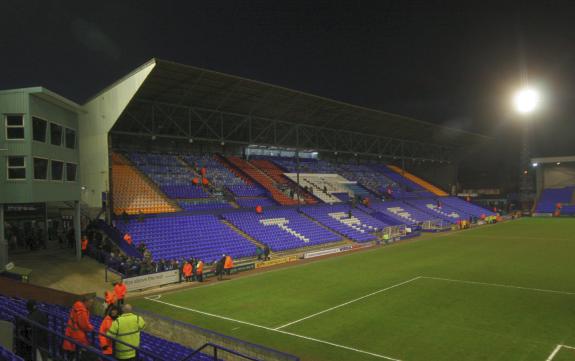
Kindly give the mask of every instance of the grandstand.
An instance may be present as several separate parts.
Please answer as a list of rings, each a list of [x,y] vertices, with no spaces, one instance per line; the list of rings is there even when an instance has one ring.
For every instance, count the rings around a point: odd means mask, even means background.
[[[534,206],[534,213],[537,215],[575,215],[575,157],[547,157],[545,158],[534,158],[530,161],[535,165],[538,194],[537,200]]]
[[[88,262],[82,254],[101,262],[95,269],[106,273],[106,279],[124,277],[130,295],[154,293],[154,297],[134,299],[160,327],[144,334],[140,350],[142,360],[296,360],[300,349],[305,360],[341,360],[404,359],[404,352],[385,342],[395,356],[391,357],[371,340],[385,338],[386,333],[363,318],[380,316],[373,308],[363,315],[342,316],[338,326],[322,324],[316,330],[331,329],[331,336],[317,336],[313,330],[290,326],[421,278],[422,271],[439,276],[466,269],[458,260],[449,265],[442,254],[457,256],[452,243],[431,232],[471,229],[467,245],[488,225],[516,218],[481,207],[452,191],[458,180],[425,172],[422,162],[443,167],[456,174],[456,154],[465,148],[482,143],[486,137],[247,79],[154,58],[80,105],[40,87],[0,92],[0,109],[14,129],[26,128],[21,148],[8,143],[0,168],[0,212],[0,236],[14,238],[46,238],[46,252],[66,252],[66,242],[74,250],[78,262]],[[562,174],[540,167],[544,174],[535,213],[554,214],[560,203],[563,216],[575,213],[575,189],[568,179],[569,167]],[[344,268],[329,258],[317,262],[318,277],[298,267],[277,277],[257,276],[274,284],[262,284],[263,293],[243,273],[286,264],[350,251],[351,255],[341,257]],[[195,335],[192,342],[169,330],[166,315],[213,328],[226,335],[244,337],[248,342]],[[195,289],[191,302],[178,306],[179,297],[162,291],[195,287],[200,282],[182,282],[183,264],[192,264],[195,273],[200,259],[205,265],[205,282],[224,286]],[[27,296],[15,297],[0,289],[0,319],[15,323],[26,314],[23,308]],[[62,303],[43,302],[41,309],[50,315],[50,333],[61,342],[67,310]],[[239,281],[218,283],[214,278],[225,254],[236,261],[228,276]],[[341,330],[355,329],[354,319],[360,320],[362,341],[351,335],[348,347]],[[68,121],[59,130],[70,139],[56,143],[59,125],[51,121],[62,117]],[[317,350],[288,340],[295,338],[322,345]],[[394,248],[380,247],[407,239],[420,240]],[[0,267],[8,264],[8,252],[0,246]],[[84,293],[105,291],[86,281]],[[392,336],[405,347],[412,334]],[[10,350],[0,348],[1,357],[19,360]],[[405,352],[406,360],[423,360],[421,354]],[[49,352],[56,360],[62,353],[54,344]],[[41,142],[41,129],[56,129]],[[27,253],[16,240],[14,255]],[[31,208],[30,216],[12,211]],[[234,292],[243,284],[250,284],[250,289]],[[31,228],[21,235],[16,230],[21,226]],[[93,322],[98,325],[102,318],[94,312]],[[202,347],[218,350],[208,356]],[[82,232],[90,244],[82,247]],[[249,150],[258,148],[261,154],[251,154]],[[58,270],[63,280],[68,270]],[[395,281],[394,273],[407,277]],[[379,255],[390,265],[380,263]],[[13,270],[11,277],[22,276]]]

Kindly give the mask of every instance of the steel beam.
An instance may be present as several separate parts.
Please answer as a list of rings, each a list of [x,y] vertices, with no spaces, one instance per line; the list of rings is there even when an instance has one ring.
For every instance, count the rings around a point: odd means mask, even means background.
[[[134,99],[135,106],[125,113],[125,120],[132,120],[138,128],[144,129],[147,133],[134,132],[132,127],[122,127],[121,119],[113,132],[119,134],[148,135],[178,139],[191,137],[198,140],[222,142],[233,144],[257,144],[271,146],[293,147],[297,149],[312,149],[323,152],[333,152],[371,156],[381,156],[422,160],[448,161],[453,148],[435,144],[363,133],[349,130],[342,130],[261,117],[213,109],[139,99]],[[138,109],[149,114],[148,105],[152,105],[153,119],[151,125],[145,113],[140,117],[135,113]],[[168,122],[174,125],[162,130],[157,129],[158,123]],[[188,132],[177,122],[188,122]],[[173,108],[183,109],[177,113]],[[225,104],[225,98],[219,105]],[[317,111],[322,107],[318,107],[313,111]],[[182,116],[177,119],[176,114]]]

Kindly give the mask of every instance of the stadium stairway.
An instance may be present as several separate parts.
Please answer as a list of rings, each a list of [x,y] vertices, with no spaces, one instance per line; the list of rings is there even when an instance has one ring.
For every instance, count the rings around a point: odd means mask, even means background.
[[[223,156],[217,153],[214,154],[215,159],[219,162],[231,172],[239,178],[243,180],[246,184],[251,185],[255,183],[251,180],[251,179],[238,169],[229,160]]]
[[[306,204],[318,204],[318,199],[313,195],[306,191],[284,175],[287,171],[278,165],[271,161],[263,159],[257,159],[255,160],[251,160],[250,163],[255,166],[277,183],[285,185],[291,185],[297,187],[301,193],[300,193],[303,197]]]
[[[264,245],[264,244],[258,241],[237,227],[232,223],[227,220],[223,219],[220,219],[221,222],[225,224],[243,237],[247,239],[255,245],[261,247],[265,246]]]
[[[392,169],[392,170],[406,178],[419,185],[425,189],[438,196],[448,196],[448,193],[435,186],[424,180],[398,167],[393,165],[388,165],[388,168]]]
[[[137,214],[141,212],[145,214],[158,213],[167,213],[180,211],[180,209],[175,203],[171,201],[161,192],[157,186],[128,161],[126,157],[118,153],[112,153],[112,170],[114,213],[119,214],[125,212],[129,214]]]
[[[239,157],[231,156],[226,159],[239,170],[240,170],[254,181],[270,192],[273,199],[281,205],[297,205],[297,201],[287,196],[275,186],[273,179],[253,165]]]

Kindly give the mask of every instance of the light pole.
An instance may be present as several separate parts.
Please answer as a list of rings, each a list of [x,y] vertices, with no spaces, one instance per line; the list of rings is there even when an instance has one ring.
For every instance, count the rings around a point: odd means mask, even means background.
[[[519,191],[519,198],[521,205],[522,211],[528,211],[530,208],[530,204],[533,198],[534,190],[533,178],[530,171],[529,129],[530,124],[532,120],[532,116],[539,104],[540,97],[538,92],[533,88],[525,87],[514,93],[513,102],[515,109],[520,115],[522,122],[522,137],[520,158]]]

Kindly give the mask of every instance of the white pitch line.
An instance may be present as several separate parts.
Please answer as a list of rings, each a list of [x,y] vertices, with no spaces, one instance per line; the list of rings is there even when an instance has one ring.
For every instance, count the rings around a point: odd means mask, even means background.
[[[317,316],[322,314],[339,308],[361,300],[389,290],[403,285],[414,281],[420,278],[422,278],[419,276],[406,281],[405,281],[371,293],[357,298],[341,304],[337,305],[321,311],[307,316],[291,322],[285,324],[275,328],[274,330],[279,330],[286,327],[300,322]]]
[[[567,295],[575,295],[575,292],[563,291],[544,289],[534,288],[519,286],[503,284],[482,282],[476,281],[471,281],[454,279],[438,277],[422,276],[419,278],[451,282],[454,282],[468,284],[488,286],[506,288],[525,290],[538,292],[558,294]]]
[[[147,300],[167,305],[176,308],[204,315],[229,321],[247,325],[254,327],[295,337],[324,344],[343,349],[369,355],[375,357],[392,361],[400,361],[402,360],[387,356],[363,350],[318,339],[285,331],[272,328],[248,322],[234,319],[227,317],[206,312],[182,306],[146,297]]]
[[[545,361],[552,361],[553,359],[560,350],[562,347],[562,345],[558,344],[549,356]]]

